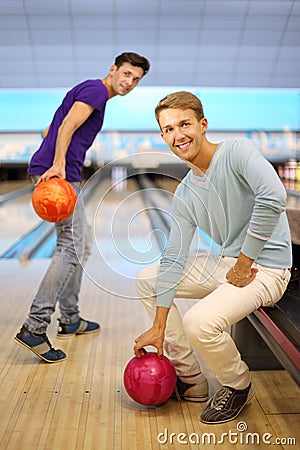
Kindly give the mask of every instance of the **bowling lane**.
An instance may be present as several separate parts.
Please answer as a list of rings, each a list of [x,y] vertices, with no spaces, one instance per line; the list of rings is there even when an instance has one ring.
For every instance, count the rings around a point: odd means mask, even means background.
[[[112,188],[110,180],[105,179],[94,192],[92,200],[88,203],[87,211],[93,234],[93,244],[92,253],[85,268],[86,275],[101,289],[115,296],[123,298],[136,298],[134,286],[137,273],[145,266],[159,262],[161,251],[159,247],[146,210],[141,194],[137,189],[136,182],[128,180],[126,190],[117,191]]]
[[[1,181],[0,184],[0,197],[3,193],[4,194],[11,192],[13,190],[26,187],[31,185],[31,183],[29,180],[23,181],[25,180],[11,180],[7,181]]]
[[[157,242],[156,233],[163,233],[159,231],[153,231],[141,194],[137,189],[136,183],[132,180],[128,180],[122,189],[114,189],[110,179],[106,178],[97,185],[86,208],[93,235],[93,242],[92,253],[85,268],[86,274],[90,280],[105,291],[115,296],[126,298],[132,298],[136,296],[134,287],[137,274],[143,267],[159,262],[161,251]],[[0,252],[2,253],[22,236],[40,222],[31,205],[31,194],[3,204],[0,208],[1,227],[0,236]],[[3,259],[0,263],[2,269],[8,260]],[[27,261],[29,271],[33,262]]]
[[[11,200],[0,205],[0,220],[1,224],[0,231],[0,254],[4,252],[9,247],[21,236],[23,235],[40,222],[40,220],[35,213],[31,205],[31,193],[29,193],[24,196]],[[13,182],[3,182],[4,184],[0,183],[1,189],[1,194],[6,193],[13,189],[27,186],[27,183],[22,182],[17,185]]]

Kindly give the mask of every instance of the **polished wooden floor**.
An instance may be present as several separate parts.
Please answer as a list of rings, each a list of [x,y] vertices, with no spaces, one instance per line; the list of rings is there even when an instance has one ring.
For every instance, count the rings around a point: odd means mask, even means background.
[[[1,330],[0,355],[0,450],[134,450],[183,449],[245,449],[251,447],[257,449],[279,448],[283,449],[300,448],[300,390],[285,370],[252,372],[256,392],[256,396],[237,419],[222,425],[204,425],[199,420],[199,416],[205,405],[171,400],[159,408],[150,408],[139,405],[129,398],[124,389],[122,379],[124,367],[132,355],[134,338],[149,326],[150,322],[136,297],[134,283],[134,271],[126,264],[121,267],[117,256],[104,266],[99,259],[113,254],[106,241],[102,241],[104,255],[99,256],[96,244],[88,264],[81,291],[81,313],[83,317],[100,321],[102,329],[98,335],[79,336],[66,340],[56,339],[56,313],[49,328],[49,336],[55,347],[63,349],[69,355],[65,362],[51,365],[44,363],[32,353],[17,345],[13,340],[25,317],[40,280],[48,265],[49,260],[34,260],[23,266],[16,260],[0,260],[1,285],[0,298],[0,324]],[[107,226],[116,211],[111,202],[104,208],[95,226],[107,233],[112,229]],[[147,219],[141,213],[140,222],[133,234],[138,247],[140,233],[144,231]],[[211,395],[219,386],[209,369],[203,365],[203,371],[208,375]],[[186,308],[189,302],[182,300],[181,307]],[[113,230],[117,235],[121,230]]]

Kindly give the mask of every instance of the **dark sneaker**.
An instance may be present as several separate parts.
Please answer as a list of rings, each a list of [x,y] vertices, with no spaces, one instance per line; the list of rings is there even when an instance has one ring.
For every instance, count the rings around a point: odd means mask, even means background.
[[[66,338],[81,334],[90,334],[98,332],[100,330],[100,326],[98,323],[94,322],[87,321],[81,318],[75,323],[73,324],[63,324],[58,318],[59,324],[57,334],[58,339],[59,338]]]
[[[63,351],[54,349],[46,335],[47,334],[34,334],[30,332],[23,326],[18,334],[14,337],[15,342],[30,350],[43,360],[49,363],[53,363],[60,362],[66,359],[66,355]]]
[[[208,384],[206,380],[201,383],[195,384],[190,384],[183,382],[178,376],[175,391],[172,397],[176,397],[178,401],[184,400],[192,402],[204,402],[208,400]]]
[[[240,413],[246,404],[252,399],[255,394],[251,382],[248,387],[242,390],[237,390],[227,386],[223,386],[209,401],[207,406],[201,415],[200,419],[203,423],[212,424],[217,424],[226,422],[231,420],[237,417]]]

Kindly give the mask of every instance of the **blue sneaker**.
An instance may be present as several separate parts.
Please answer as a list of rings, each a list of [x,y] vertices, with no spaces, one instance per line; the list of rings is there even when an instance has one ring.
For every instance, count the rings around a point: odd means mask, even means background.
[[[57,337],[60,338],[67,338],[71,337],[75,335],[86,334],[92,334],[98,332],[99,332],[100,328],[99,324],[95,322],[91,322],[80,318],[76,323],[72,324],[65,324],[60,321],[58,318],[59,324],[57,332]]]
[[[66,359],[67,355],[63,351],[59,349],[55,350],[52,346],[46,334],[35,334],[28,331],[23,325],[20,331],[14,339],[16,343],[21,345],[34,353],[43,360],[49,363],[53,363],[60,362]]]

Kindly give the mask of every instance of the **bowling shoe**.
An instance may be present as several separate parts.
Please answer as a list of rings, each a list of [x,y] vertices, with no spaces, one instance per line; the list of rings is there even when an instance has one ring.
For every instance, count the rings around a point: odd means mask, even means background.
[[[20,331],[14,339],[16,343],[21,345],[34,353],[43,360],[49,363],[61,362],[66,359],[67,355],[63,351],[59,349],[55,350],[52,346],[46,334],[36,334],[29,332],[23,325]]]
[[[60,321],[58,318],[59,324],[57,332],[57,337],[60,338],[66,338],[71,337],[75,335],[90,334],[98,332],[100,330],[100,326],[99,324],[95,322],[91,322],[80,318],[76,323],[72,324],[65,324]]]
[[[209,400],[208,404],[202,413],[200,419],[203,423],[212,424],[217,424],[226,422],[231,420],[237,417],[240,413],[246,404],[249,403],[255,394],[251,382],[248,387],[242,390],[237,390],[227,386],[223,386],[220,390],[217,391],[213,397]]]
[[[204,402],[208,400],[208,384],[206,380],[201,383],[193,384],[189,384],[184,382],[177,376],[177,382],[176,386],[175,391],[172,397],[176,397],[178,401],[183,400],[194,402]]]

